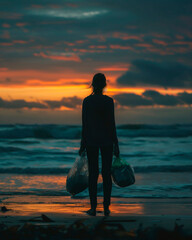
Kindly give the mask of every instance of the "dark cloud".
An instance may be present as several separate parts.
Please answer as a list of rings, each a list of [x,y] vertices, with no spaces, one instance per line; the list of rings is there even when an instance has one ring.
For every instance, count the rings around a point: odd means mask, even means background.
[[[166,106],[191,105],[192,103],[192,93],[182,92],[175,95],[166,94],[162,94],[157,91],[151,90],[147,90],[142,93],[142,95],[138,95],[133,93],[127,93],[115,95],[114,97],[117,102],[118,105],[123,106],[131,107],[148,106]]]
[[[11,78],[7,77],[5,80],[6,83],[11,83],[12,82]]]
[[[69,108],[75,108],[81,105],[82,103],[82,99],[79,98],[75,96],[73,97],[65,97],[63,98],[59,101],[49,100],[45,101],[51,109],[52,108],[59,108],[63,106]]]
[[[187,66],[191,64],[192,36],[192,16],[191,12],[192,6],[192,0],[125,0],[101,0],[93,1],[83,0],[79,1],[69,0],[53,0],[40,1],[36,0],[31,1],[21,0],[1,0],[0,7],[0,48],[1,52],[0,61],[1,68],[8,70],[6,75],[0,77],[0,81],[3,86],[30,85],[37,85],[44,81],[43,87],[52,83],[56,85],[60,84],[59,79],[66,79],[66,85],[69,81],[78,84],[78,79],[87,79],[98,69],[104,69],[118,66],[120,70],[125,65],[132,63],[132,69],[116,81],[122,86],[140,86],[174,88],[191,88],[191,67]],[[176,95],[165,95],[149,90],[141,95],[133,94],[120,94],[115,96],[117,102],[123,106],[133,107],[131,111],[135,113],[142,110],[140,122],[146,112],[141,108],[136,112],[134,107],[145,105],[151,119],[152,114],[158,122],[160,118],[160,111],[166,112],[166,119],[169,114],[172,119],[176,119],[167,108],[158,108],[156,113],[154,108],[147,108],[147,106],[163,105],[162,106],[190,105],[192,96],[188,92],[183,92]],[[48,100],[39,102],[20,100],[4,100],[0,98],[0,108],[4,108],[2,112],[18,112],[18,109],[27,108],[38,108],[44,119],[44,113],[40,109],[52,109],[62,115],[62,111],[55,110],[64,107],[75,109],[81,104],[81,99],[73,97],[59,100]],[[56,121],[61,121],[71,112],[68,118],[69,124],[75,111],[65,112],[60,119],[49,111],[45,111],[45,115],[49,121],[55,117]],[[108,78],[114,78],[119,73],[102,70],[106,73]],[[76,56],[76,61],[66,61],[65,56]],[[24,111],[29,118],[37,111]],[[123,110],[126,115],[120,118],[128,120],[127,112]],[[22,116],[21,121],[29,122]],[[182,115],[174,109],[181,119]],[[17,121],[10,117],[10,121]],[[146,59],[141,61],[135,59]],[[188,122],[191,116],[188,115]]]
[[[31,102],[27,101],[26,101],[22,99],[16,100],[9,100],[11,101],[3,100],[4,99],[0,98],[0,108],[13,109],[19,109],[26,108],[30,109],[34,108],[45,109],[48,107],[44,104],[39,102],[29,101]]]
[[[191,103],[192,105],[192,93],[182,92],[183,93],[178,93],[178,95],[179,99],[185,103],[190,105]]]
[[[30,109],[34,108],[39,109],[55,109],[59,108],[63,106],[71,109],[75,109],[76,108],[82,104],[82,99],[79,98],[75,96],[73,97],[65,97],[58,101],[56,100],[47,100],[39,102],[31,101],[26,101],[22,99],[16,100],[5,100],[1,98],[0,99],[0,108],[9,109],[21,109],[25,108]]]
[[[153,105],[152,101],[146,98],[145,98],[142,96],[132,93],[126,93],[122,94],[119,94],[114,96],[114,97],[121,106],[137,107],[138,106],[149,106]]]
[[[191,106],[192,104],[192,93],[181,92],[176,95],[162,94],[157,91],[151,90],[146,90],[140,95],[132,93],[128,93],[113,95],[117,105],[121,107],[129,107],[133,108],[138,107],[145,107],[160,106],[167,107],[182,106],[186,105]],[[82,104],[82,99],[75,96],[73,97],[65,97],[60,100],[45,100],[40,102],[36,101],[26,101],[22,99],[16,100],[5,100],[0,97],[0,109],[14,109],[18,110],[23,109],[49,109],[56,110],[61,108],[66,107],[72,110],[76,109],[80,109]]]
[[[175,106],[181,103],[180,98],[179,100],[178,96],[171,95],[167,94],[164,95],[158,92],[159,91],[150,90],[146,90],[142,95],[147,98],[151,99],[153,104],[167,106]]]
[[[42,1],[27,1],[23,0],[13,1],[9,4],[4,0],[1,3],[3,12],[0,12],[0,29],[6,30],[11,39],[4,39],[1,34],[0,43],[2,61],[9,69],[37,69],[55,71],[58,66],[69,68],[70,67],[82,73],[88,71],[93,72],[97,68],[109,63],[113,64],[119,62],[130,62],[136,58],[148,58],[154,60],[159,59],[173,61],[177,57],[185,61],[191,60],[190,52],[191,48],[189,44],[180,45],[180,42],[191,42],[191,23],[190,19],[191,15],[192,2],[188,0],[169,0],[157,1],[151,0],[141,1],[128,0],[110,1],[106,0],[90,1],[86,0],[78,1],[72,1],[55,0],[54,5],[52,0]],[[63,54],[68,54],[73,53],[77,54],[77,58],[82,59],[81,63],[56,61],[56,59],[62,58]],[[40,52],[52,56],[57,56],[53,62],[46,58],[38,58],[33,55]],[[106,49],[90,49],[89,46],[97,46],[105,44]],[[179,45],[172,45],[178,40]],[[66,42],[74,44],[69,47]],[[81,44],[77,44],[78,41],[85,41]],[[97,36],[94,38],[88,38],[88,36]],[[10,26],[8,29],[4,26]]]
[[[180,63],[174,62],[159,62],[143,60],[136,60],[132,62],[132,66],[130,70],[117,79],[117,83],[121,85],[128,86],[158,86],[166,88],[170,87],[173,88],[191,88],[192,86],[192,67]]]

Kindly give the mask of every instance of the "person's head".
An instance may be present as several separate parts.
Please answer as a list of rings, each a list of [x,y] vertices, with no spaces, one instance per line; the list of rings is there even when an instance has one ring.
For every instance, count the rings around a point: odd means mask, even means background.
[[[102,94],[103,92],[103,90],[106,86],[106,80],[105,75],[101,73],[96,73],[98,74],[95,74],[92,80],[92,84],[91,85],[93,90],[92,94]]]

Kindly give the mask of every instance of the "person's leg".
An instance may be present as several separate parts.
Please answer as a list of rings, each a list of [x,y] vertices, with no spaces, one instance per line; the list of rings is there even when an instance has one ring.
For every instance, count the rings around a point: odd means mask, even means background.
[[[109,145],[111,146],[102,146],[100,147],[101,151],[102,161],[102,171],[103,185],[104,199],[103,206],[104,204],[104,209],[106,209],[109,207],[110,203],[111,193],[112,187],[111,170],[113,154],[113,145]]]
[[[91,209],[96,209],[97,205],[97,183],[99,172],[98,159],[99,153],[99,149],[98,147],[88,146],[86,148],[88,161],[89,177],[89,193],[90,199]]]

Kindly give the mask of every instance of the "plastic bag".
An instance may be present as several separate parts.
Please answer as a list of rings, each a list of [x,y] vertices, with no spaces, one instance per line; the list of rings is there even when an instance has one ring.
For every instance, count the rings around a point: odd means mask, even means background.
[[[88,161],[85,152],[83,152],[81,156],[82,157],[77,157],[74,163],[67,176],[66,185],[66,190],[72,195],[78,194],[79,193],[86,189],[88,186]]]
[[[134,170],[132,166],[131,166],[124,160],[119,157],[116,157],[113,162],[112,165],[111,173],[113,182],[117,185],[121,187],[124,187],[129,186],[135,183],[135,181]]]

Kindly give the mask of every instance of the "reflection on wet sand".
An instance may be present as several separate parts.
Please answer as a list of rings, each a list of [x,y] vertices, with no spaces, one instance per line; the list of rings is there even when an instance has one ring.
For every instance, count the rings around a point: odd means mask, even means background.
[[[0,175],[1,185],[5,192],[7,189],[8,193],[10,191],[29,190],[34,189],[32,190],[39,189],[45,189],[49,190],[50,189],[59,190],[63,190],[65,189],[66,181],[66,176],[58,175],[57,176],[53,175],[20,175],[2,174],[4,175]]]
[[[89,209],[89,199],[73,199],[69,196],[63,197],[49,197],[43,196],[45,197],[31,196],[13,196],[12,198],[4,199],[2,202],[1,206],[6,205],[7,208],[12,210],[7,212],[7,215],[27,216],[45,213],[63,214],[76,215],[85,215],[85,211]],[[128,214],[143,214],[143,204],[136,203],[126,204],[116,203],[112,203],[110,208],[112,215],[121,214],[121,215]],[[98,205],[97,210],[99,215],[103,213],[103,206],[102,201],[103,201],[102,197],[98,197]]]
[[[89,209],[90,205],[88,197],[84,198],[79,197],[73,198],[69,196],[54,196],[20,195],[0,195],[0,207],[5,206],[9,209],[11,209],[11,211],[6,212],[6,215],[13,216],[30,216],[39,215],[43,213],[50,213],[50,214],[74,216],[74,215],[81,216],[85,216],[85,211]],[[120,199],[112,197],[110,207],[112,216],[129,216],[138,215],[142,216],[153,215],[191,215],[192,210],[192,206],[191,199],[155,199],[139,198],[135,199],[131,198],[122,198]],[[97,208],[98,216],[103,216],[103,197],[98,197],[98,206]],[[4,213],[0,212],[0,216],[4,216]]]

